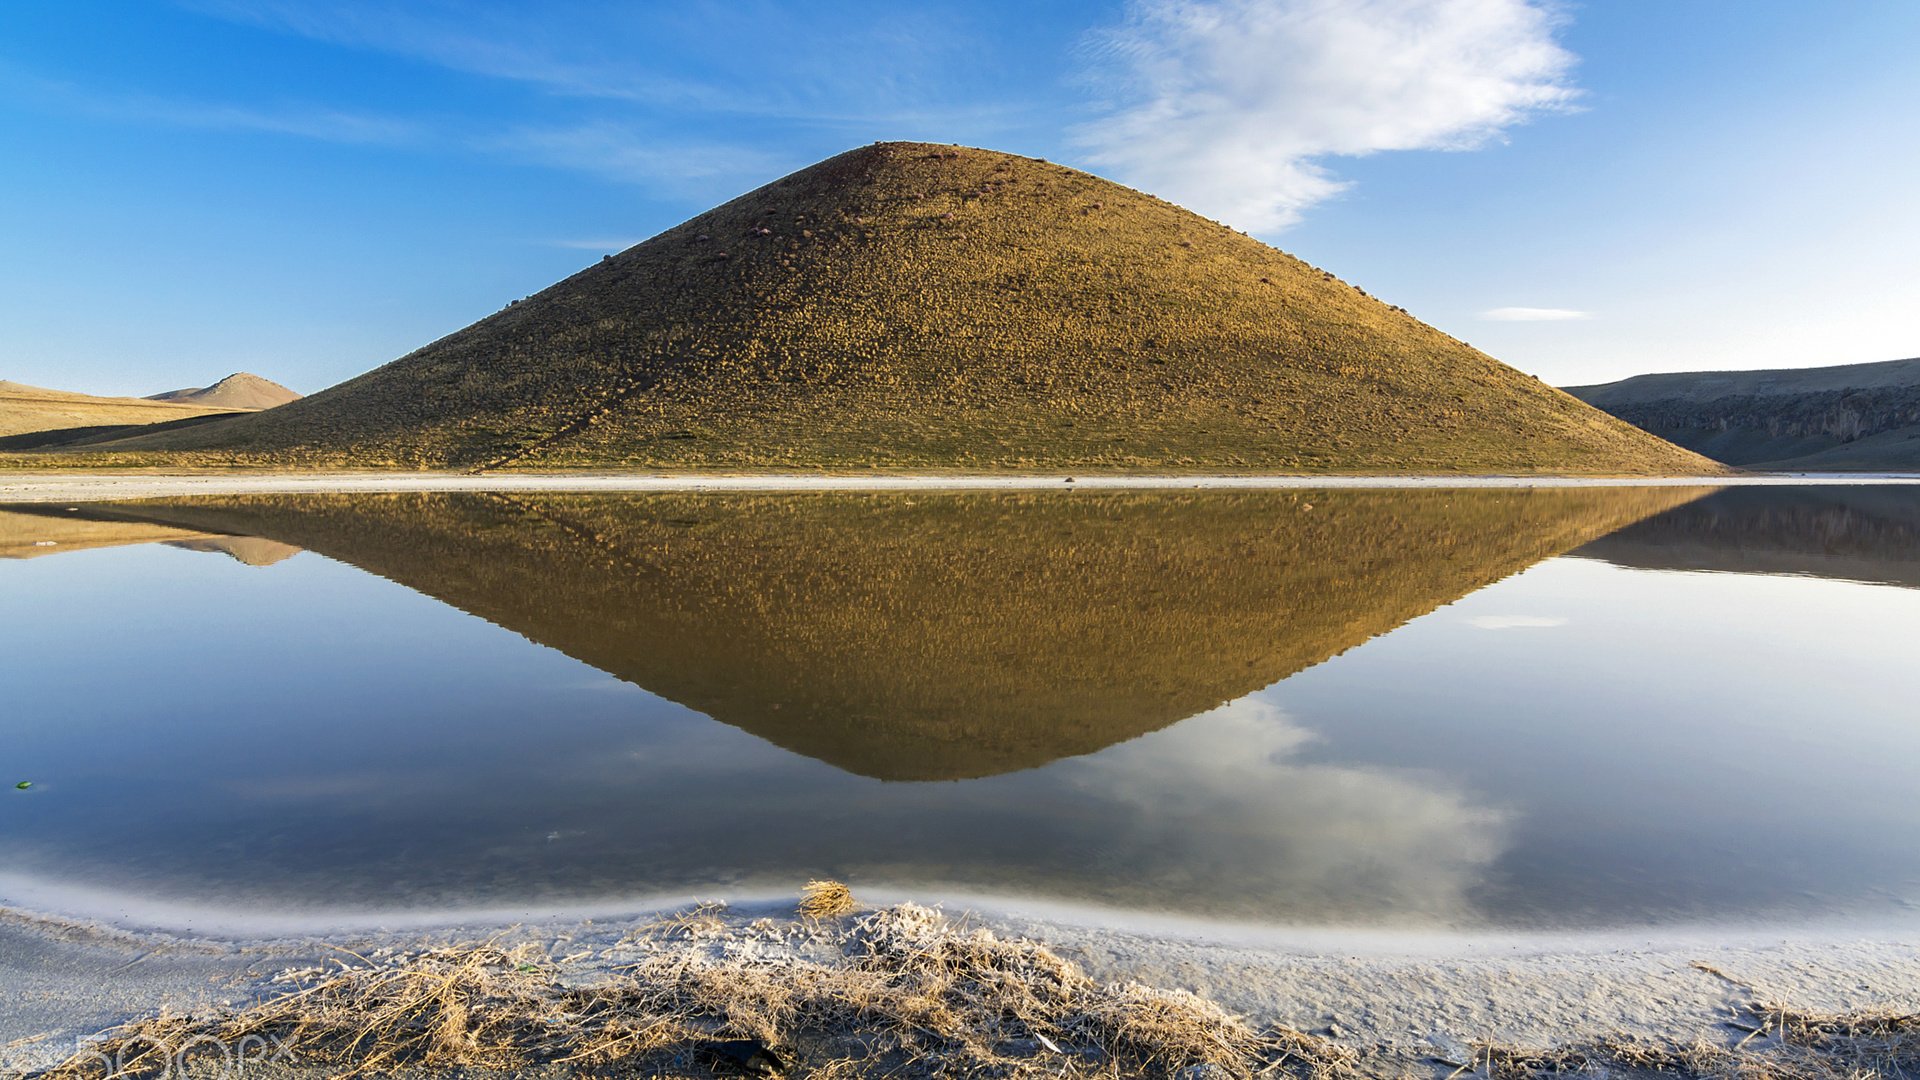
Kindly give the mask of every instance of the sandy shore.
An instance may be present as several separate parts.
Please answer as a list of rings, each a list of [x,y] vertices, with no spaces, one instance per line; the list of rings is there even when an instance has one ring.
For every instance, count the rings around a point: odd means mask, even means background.
[[[55,472],[51,473],[0,473],[0,502],[76,502],[201,495],[351,492],[492,492],[881,491],[942,490],[1191,489],[1506,488],[1572,487],[1872,485],[1920,482],[1920,474],[1784,474],[1696,477],[1406,476],[1300,475],[1180,475],[952,474],[678,474],[591,472],[494,474],[362,472],[228,472],[195,474]]]
[[[1883,933],[1734,930],[1483,935],[1383,932],[1251,936],[1208,928],[1149,922],[1147,930],[1007,908],[949,907],[949,921],[1044,943],[1101,982],[1129,981],[1206,996],[1257,1025],[1276,1024],[1333,1039],[1364,1054],[1379,1074],[1417,1075],[1436,1056],[1455,1058],[1476,1039],[1545,1047],[1616,1035],[1729,1044],[1741,1036],[1726,1021],[1757,1000],[1834,1011],[1920,1005],[1920,943]],[[0,910],[0,1042],[0,1074],[46,1066],[109,1025],[164,1009],[201,1014],[269,994],[272,974],[353,953],[489,938],[503,933],[498,925],[474,924],[239,939],[137,932]],[[505,942],[530,944],[576,983],[635,960],[634,932],[659,921],[661,911],[639,911],[615,918],[530,921],[505,931]],[[820,928],[796,919],[791,900],[733,904],[720,913],[721,927],[683,946],[705,957],[752,955],[757,963],[803,962],[819,944]]]

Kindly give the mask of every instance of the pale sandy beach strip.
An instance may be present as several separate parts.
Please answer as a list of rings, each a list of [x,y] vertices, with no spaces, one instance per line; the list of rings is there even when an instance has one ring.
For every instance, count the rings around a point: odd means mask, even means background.
[[[1407,475],[947,474],[759,474],[597,472],[484,474],[432,472],[283,472],[184,474],[98,473],[25,473],[0,475],[0,502],[77,502],[210,495],[339,493],[478,492],[716,492],[1002,490],[1337,489],[1368,488],[1530,488],[1700,486],[1849,486],[1920,483],[1917,474],[1780,474],[1721,476],[1614,477]]]

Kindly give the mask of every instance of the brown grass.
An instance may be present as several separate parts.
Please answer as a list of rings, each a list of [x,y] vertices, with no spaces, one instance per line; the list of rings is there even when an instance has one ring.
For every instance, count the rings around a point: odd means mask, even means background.
[[[1877,1010],[1841,1014],[1802,1010],[1761,1002],[1728,1022],[1728,1027],[1742,1036],[1730,1045],[1702,1040],[1686,1043],[1623,1038],[1606,1039],[1590,1045],[1537,1050],[1490,1043],[1476,1044],[1470,1062],[1459,1063],[1461,1076],[1469,1072],[1489,1080],[1524,1080],[1575,1073],[1660,1075],[1715,1080],[1902,1080],[1920,1074],[1920,1013]]]
[[[285,972],[280,993],[257,1004],[209,1017],[155,1016],[110,1032],[97,1046],[44,1074],[57,1080],[103,1075],[100,1054],[123,1053],[133,1075],[165,1068],[168,1049],[211,1038],[233,1045],[247,1038],[282,1040],[300,1066],[351,1076],[403,1068],[510,1070],[560,1064],[600,1073],[704,1075],[717,1066],[715,1047],[720,1040],[755,1040],[792,1065],[794,1075],[1170,1076],[1194,1065],[1210,1066],[1222,1080],[1263,1075],[1332,1076],[1350,1071],[1355,1055],[1320,1039],[1285,1030],[1257,1031],[1203,998],[1134,984],[1099,985],[1040,944],[957,928],[932,910],[903,904],[832,929],[826,940],[837,954],[826,960],[762,959],[747,951],[715,951],[674,943],[670,926],[639,962],[613,968],[586,984],[567,977],[537,949],[487,943],[348,958],[327,968]],[[763,922],[745,932],[778,936],[783,928]]]
[[[829,880],[814,880],[806,883],[802,888],[798,909],[802,916],[811,919],[833,918],[849,914],[856,909],[856,903],[849,887],[840,882]]]
[[[162,1075],[184,1055],[189,1067],[225,1047],[265,1046],[304,1074],[343,1075],[540,1069],[588,1075],[739,1075],[741,1050],[764,1054],[794,1077],[1180,1077],[1184,1080],[1338,1079],[1416,1075],[1420,1066],[1388,1047],[1363,1051],[1281,1027],[1256,1028],[1197,995],[1130,982],[1099,984],[1043,945],[953,923],[935,911],[910,904],[880,909],[856,919],[827,916],[729,926],[723,904],[708,903],[654,921],[604,950],[583,950],[558,959],[536,945],[500,942],[343,954],[326,966],[282,972],[268,995],[250,1005],[198,1017],[163,1012],[119,1027],[42,1075],[49,1080]],[[1714,1080],[1904,1080],[1920,1074],[1920,1013],[1885,1010],[1835,1014],[1758,1003],[1729,1020],[1727,1040],[1682,1042],[1619,1037],[1537,1050],[1490,1042],[1474,1043],[1467,1061],[1427,1061],[1453,1070],[1447,1080],[1516,1080],[1573,1075]]]

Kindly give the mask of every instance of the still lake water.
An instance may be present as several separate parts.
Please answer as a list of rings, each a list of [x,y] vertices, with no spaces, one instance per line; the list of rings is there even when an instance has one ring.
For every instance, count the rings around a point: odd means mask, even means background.
[[[1920,922],[1920,487],[853,494],[276,496],[0,509],[0,903],[317,918],[430,910],[584,911],[668,896],[790,891],[812,876],[923,898],[1001,896],[1291,926],[1586,928],[1701,923]]]

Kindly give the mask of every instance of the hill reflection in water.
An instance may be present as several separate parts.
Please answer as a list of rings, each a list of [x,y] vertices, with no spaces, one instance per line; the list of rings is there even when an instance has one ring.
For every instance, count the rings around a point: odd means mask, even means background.
[[[266,497],[203,500],[109,512],[182,527],[250,534],[313,550],[420,591],[725,723],[851,772],[887,780],[957,779],[1003,773],[1095,751],[1234,700],[1579,543],[1699,496],[1698,489],[1575,489],[887,495],[434,495]]]
[[[1815,577],[1920,588],[1920,500],[1909,486],[1829,486],[1776,488],[1730,488],[1653,517],[1588,544],[1572,554],[1645,569]]]

